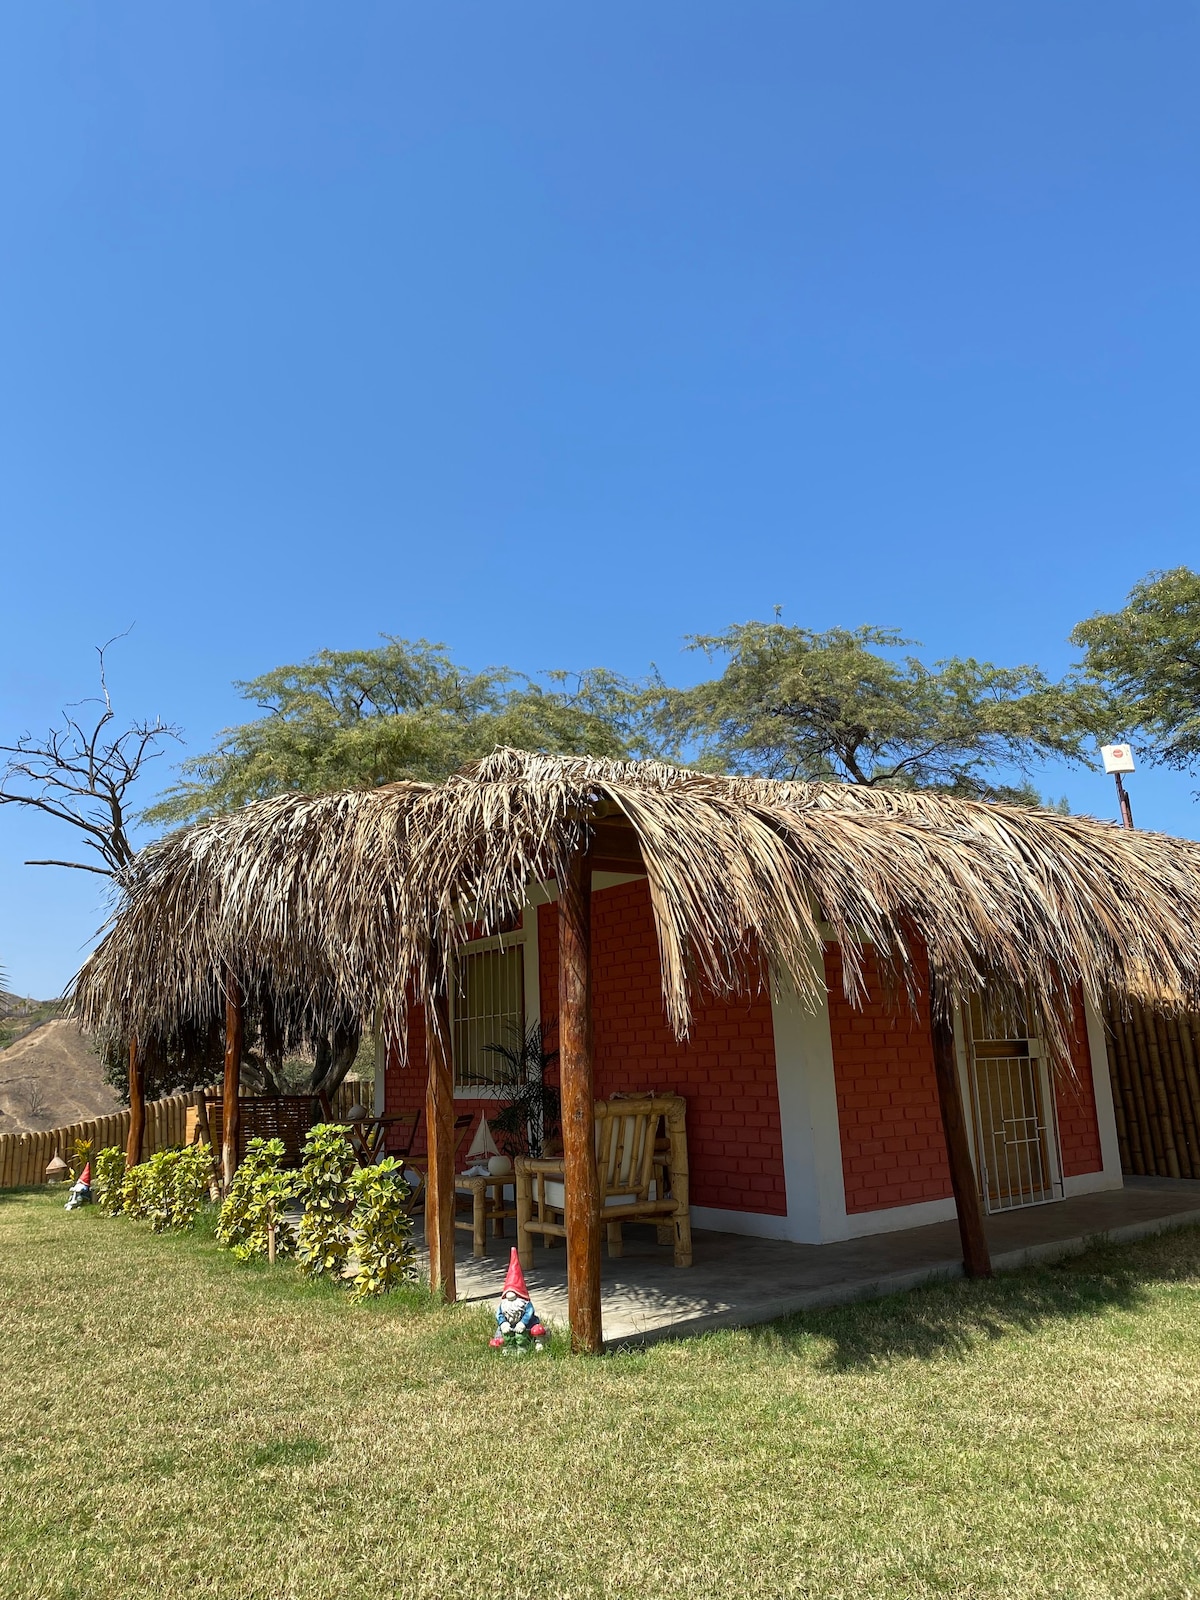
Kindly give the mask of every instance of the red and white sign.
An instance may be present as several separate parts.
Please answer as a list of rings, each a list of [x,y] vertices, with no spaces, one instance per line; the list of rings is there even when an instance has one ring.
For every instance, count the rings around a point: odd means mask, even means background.
[[[1134,761],[1131,749],[1127,744],[1117,744],[1100,747],[1106,773],[1131,773],[1135,771]]]

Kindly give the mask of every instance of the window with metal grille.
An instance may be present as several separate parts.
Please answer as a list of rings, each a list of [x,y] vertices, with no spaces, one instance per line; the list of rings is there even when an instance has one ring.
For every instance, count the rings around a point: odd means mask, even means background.
[[[516,945],[465,952],[458,957],[454,1012],[454,1050],[455,1080],[457,1085],[493,1085],[504,1077],[504,1064],[487,1046],[500,1044],[509,1045],[523,1037],[525,1023],[523,945]]]

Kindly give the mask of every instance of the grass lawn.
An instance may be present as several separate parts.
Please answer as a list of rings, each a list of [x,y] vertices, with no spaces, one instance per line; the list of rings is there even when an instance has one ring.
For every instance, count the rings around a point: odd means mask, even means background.
[[[323,1600],[333,1596],[686,1597],[1173,1596],[1200,1596],[1200,1232],[1189,1231],[976,1285],[960,1283],[597,1361],[493,1356],[483,1310],[431,1308],[414,1295],[372,1307],[300,1281],[292,1267],[239,1267],[207,1237],[156,1237],[140,1224],[63,1211],[61,1195],[0,1192],[0,1591],[21,1600],[151,1596]]]

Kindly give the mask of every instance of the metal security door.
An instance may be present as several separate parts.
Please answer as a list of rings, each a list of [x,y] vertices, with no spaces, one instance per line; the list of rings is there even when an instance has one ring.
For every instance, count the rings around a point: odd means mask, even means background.
[[[986,998],[977,997],[970,1006],[970,1049],[971,1083],[982,1188],[989,1213],[1045,1203],[1062,1197],[1061,1166],[1048,1076],[1039,1039],[1032,1035],[1025,1013],[1000,1013]]]

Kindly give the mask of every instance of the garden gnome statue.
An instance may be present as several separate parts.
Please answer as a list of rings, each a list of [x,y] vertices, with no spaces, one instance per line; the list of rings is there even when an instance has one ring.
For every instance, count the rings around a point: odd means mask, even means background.
[[[525,1282],[517,1251],[514,1247],[510,1255],[510,1262],[496,1316],[496,1332],[490,1342],[492,1348],[508,1351],[542,1350],[549,1335],[536,1316]]]
[[[64,1209],[70,1210],[77,1209],[91,1202],[91,1175],[89,1162],[85,1166],[79,1178],[70,1190]]]

